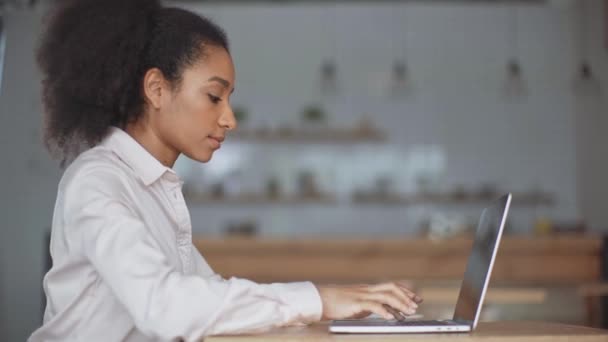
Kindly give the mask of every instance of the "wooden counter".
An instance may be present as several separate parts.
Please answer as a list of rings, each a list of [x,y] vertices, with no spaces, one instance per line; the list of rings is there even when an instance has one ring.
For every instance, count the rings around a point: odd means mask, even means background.
[[[225,277],[238,276],[261,282],[306,280],[321,282],[352,282],[379,281],[391,279],[430,280],[458,280],[462,278],[472,242],[472,238],[458,238],[436,241],[422,238],[402,239],[278,239],[244,238],[210,239],[195,236],[194,243],[213,268]],[[538,238],[514,237],[505,236],[502,241],[492,277],[493,282],[504,284],[561,284],[566,285],[592,282],[600,279],[600,259],[601,241],[600,237],[561,236]]]
[[[278,341],[288,341],[292,342],[303,341],[367,341],[372,342],[389,341],[393,342],[398,341],[406,342],[415,341],[433,341],[437,340],[455,342],[475,341],[494,342],[525,342],[529,341],[544,342],[574,341],[579,342],[608,342],[608,331],[578,326],[539,322],[525,322],[505,321],[503,322],[482,322],[474,332],[470,333],[430,334],[401,334],[383,335],[379,334],[365,335],[329,334],[327,323],[320,323],[309,326],[282,328],[277,329],[258,335],[225,336],[209,337],[204,340],[208,342]]]

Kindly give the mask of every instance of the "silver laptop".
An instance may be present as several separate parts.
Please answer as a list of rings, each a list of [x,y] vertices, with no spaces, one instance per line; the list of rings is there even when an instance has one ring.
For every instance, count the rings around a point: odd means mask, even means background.
[[[476,328],[480,315],[482,305],[489,282],[493,265],[501,238],[512,198],[511,194],[506,194],[491,205],[483,210],[474,239],[472,250],[469,256],[454,315],[452,320],[384,320],[380,319],[346,320],[335,320],[331,322],[329,329],[331,333],[426,333],[449,332],[469,332]]]

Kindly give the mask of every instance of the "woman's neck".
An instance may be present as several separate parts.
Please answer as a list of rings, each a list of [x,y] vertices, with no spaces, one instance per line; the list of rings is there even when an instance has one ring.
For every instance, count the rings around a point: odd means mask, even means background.
[[[156,130],[151,125],[147,124],[145,119],[141,118],[135,122],[128,124],[124,129],[128,134],[161,163],[171,169],[179,155],[179,152],[167,144],[163,140]]]

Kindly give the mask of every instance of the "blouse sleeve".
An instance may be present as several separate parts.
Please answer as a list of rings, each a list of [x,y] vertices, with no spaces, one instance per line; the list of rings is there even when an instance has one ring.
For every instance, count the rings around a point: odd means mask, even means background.
[[[188,341],[215,334],[231,334],[261,331],[272,327],[297,323],[308,323],[320,319],[322,308],[320,297],[315,286],[309,282],[274,284],[258,284],[244,279],[234,278],[226,280],[217,275],[184,275],[172,266],[155,241],[148,232],[144,223],[130,207],[123,182],[112,170],[96,169],[78,182],[78,188],[66,188],[66,209],[65,216],[66,224],[85,258],[91,263],[132,317],[138,329],[148,336],[168,340],[182,338]]]

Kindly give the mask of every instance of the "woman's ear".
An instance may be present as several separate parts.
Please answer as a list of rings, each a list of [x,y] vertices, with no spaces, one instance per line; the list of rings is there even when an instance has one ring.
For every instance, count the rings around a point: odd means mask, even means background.
[[[143,81],[143,87],[144,95],[146,102],[150,104],[154,109],[160,109],[162,92],[164,91],[163,86],[166,81],[161,70],[157,68],[151,68],[145,73]]]

